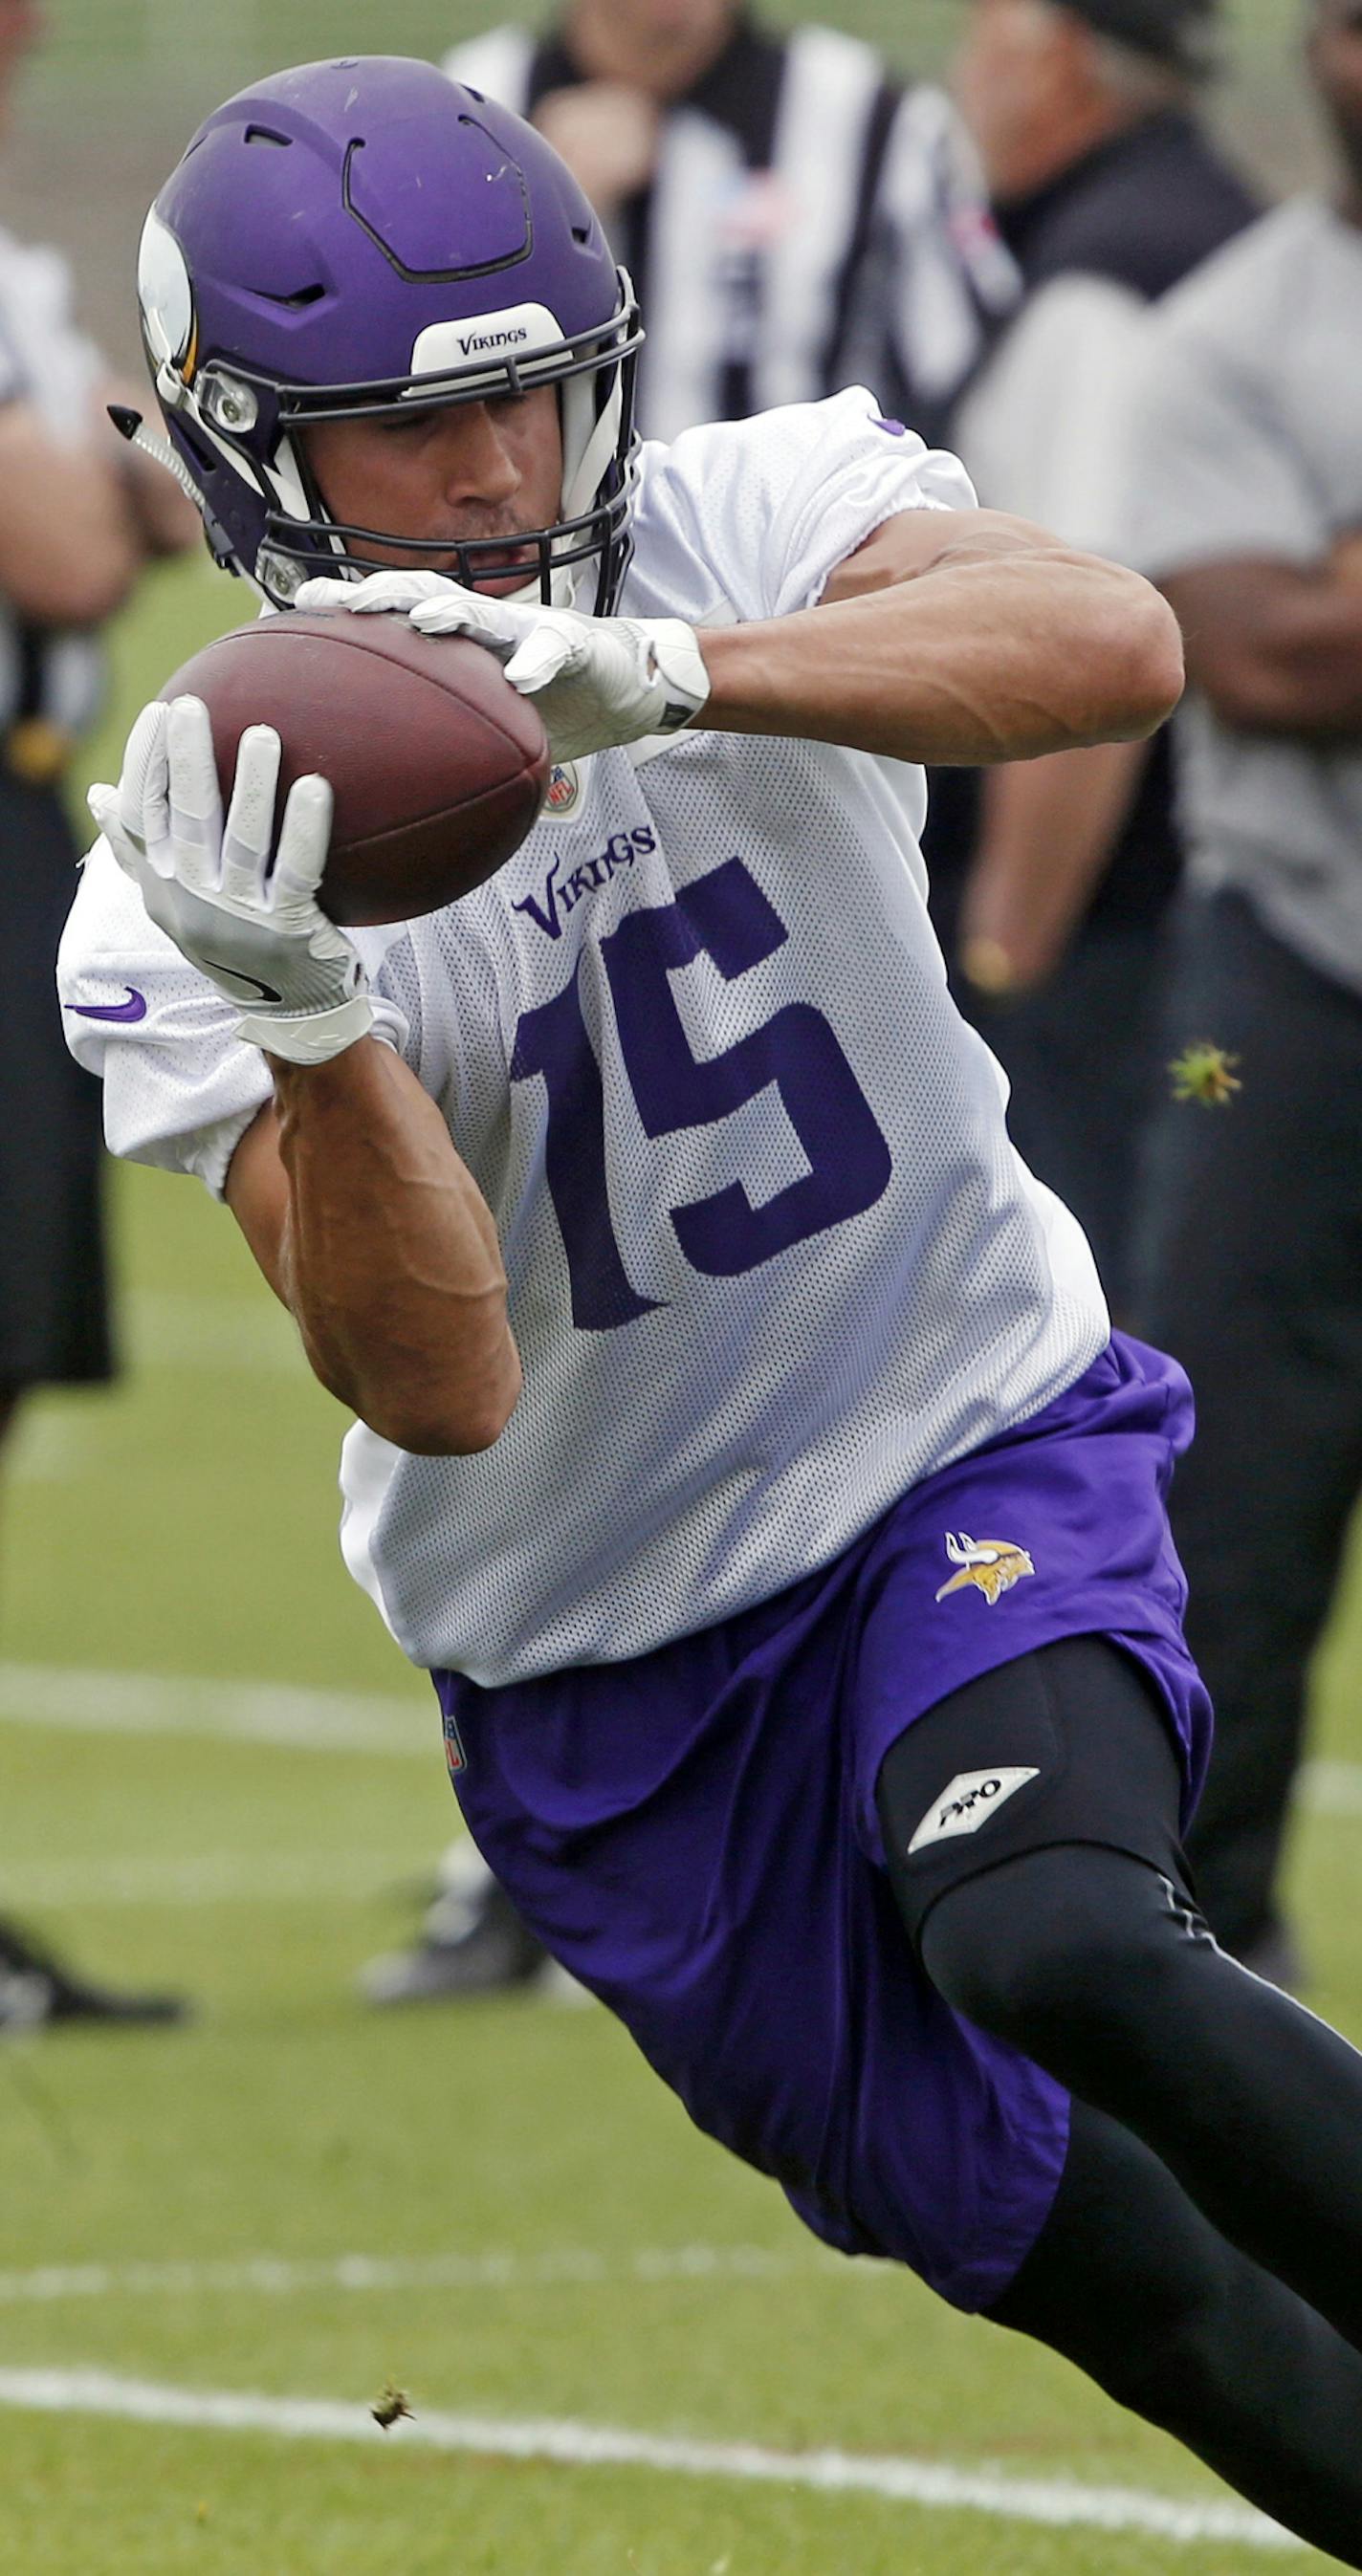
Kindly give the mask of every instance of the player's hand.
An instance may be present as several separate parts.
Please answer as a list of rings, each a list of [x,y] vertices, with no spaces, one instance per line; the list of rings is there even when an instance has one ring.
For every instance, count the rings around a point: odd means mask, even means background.
[[[350,584],[321,579],[303,584],[295,604],[305,611],[341,609],[354,613],[406,614],[414,627],[431,636],[466,634],[503,661],[508,681],[539,707],[554,758],[571,759],[678,730],[693,721],[706,703],[711,686],[695,630],[680,620],[601,618],[476,593],[439,574],[393,571]]]
[[[187,696],[146,707],[131,730],[119,786],[97,785],[89,790],[88,804],[118,863],[137,885],[149,916],[237,1011],[240,1034],[269,1053],[303,1065],[327,1061],[367,1032],[374,1021],[362,962],[348,938],[321,910],[316,899],[329,844],[333,796],[318,776],[300,778],[290,790],[276,844],[274,815],[280,759],[280,738],[270,727],[252,726],[241,739],[231,801],[224,824],[209,719],[201,700]]]

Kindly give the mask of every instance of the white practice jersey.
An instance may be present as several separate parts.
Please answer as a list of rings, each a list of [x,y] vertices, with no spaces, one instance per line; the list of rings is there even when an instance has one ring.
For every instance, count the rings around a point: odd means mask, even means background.
[[[458,905],[395,931],[359,934],[389,1035],[437,1103],[497,1222],[525,1391],[493,1448],[466,1459],[409,1456],[358,1425],[343,1444],[344,1554],[409,1656],[491,1684],[641,1653],[765,1598],[832,1558],[914,1482],[1033,1413],[1075,1379],[1106,1342],[1109,1320],[1082,1231],[1009,1146],[1002,1073],[949,999],[916,840],[926,798],[921,774],[826,745],[698,731],[560,768],[542,818],[507,867]],[[878,421],[872,398],[857,390],[645,449],[626,610],[709,624],[774,617],[815,603],[832,568],[892,514],[972,502],[959,465]],[[76,1052],[103,1075],[113,1150],[198,1172],[218,1188],[234,1142],[270,1087],[261,1056],[233,1036],[230,1012],[148,921],[104,847],[89,862],[62,951],[61,986]]]

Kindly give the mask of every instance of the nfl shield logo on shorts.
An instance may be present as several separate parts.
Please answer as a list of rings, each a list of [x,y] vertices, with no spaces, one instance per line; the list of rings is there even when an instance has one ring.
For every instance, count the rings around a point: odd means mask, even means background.
[[[455,1719],[452,1714],[445,1712],[443,1716],[443,1730],[446,1760],[451,1780],[467,1769],[467,1759]]]

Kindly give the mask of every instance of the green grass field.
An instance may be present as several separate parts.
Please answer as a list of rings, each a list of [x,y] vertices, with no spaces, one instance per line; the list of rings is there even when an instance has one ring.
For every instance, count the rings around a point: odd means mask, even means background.
[[[113,1189],[128,1370],[116,1392],[35,1402],[15,1449],[5,1516],[0,1896],[112,1977],[183,1985],[199,2009],[184,2032],[58,2036],[0,2046],[0,2569],[14,2576],[817,2576],[1145,2576],[1154,2568],[1244,2576],[1272,2554],[1204,2518],[1224,2493],[1170,2444],[1117,2412],[1063,2365],[949,2313],[907,2278],[825,2257],[771,2190],[696,2135],[602,2011],[527,2000],[384,2018],[355,2000],[357,1964],[410,1932],[420,1883],[453,1818],[428,1699],[342,1571],[334,1540],[337,1410],[312,1383],[228,1219],[190,1183],[124,1172]],[[1321,1660],[1318,1753],[1295,1847],[1294,1880],[1320,2008],[1362,2038],[1362,1936],[1355,1901],[1362,1818],[1357,1589]],[[160,579],[122,633],[102,767],[133,705],[200,635],[241,615],[245,597],[196,570]],[[810,2482],[810,2452],[913,2463],[893,2492],[823,2492]],[[986,2480],[978,2501],[924,2499],[931,2464]],[[417,2416],[385,2437],[365,2411],[391,2378]],[[1193,2508],[1182,2534],[1159,2525],[1159,2500]],[[1103,2528],[1092,2489],[1129,2490]],[[779,2455],[758,2479],[746,2444]]]

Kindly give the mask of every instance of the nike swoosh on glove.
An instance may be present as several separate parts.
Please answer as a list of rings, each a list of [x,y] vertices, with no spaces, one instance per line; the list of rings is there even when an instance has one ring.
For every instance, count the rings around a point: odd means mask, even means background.
[[[433,636],[463,634],[483,645],[502,661],[508,681],[539,708],[554,758],[571,759],[679,730],[696,719],[708,699],[711,685],[695,630],[681,620],[598,617],[474,593],[441,575],[387,571],[353,584],[314,578],[302,586],[295,601],[298,609],[403,614],[417,630]]]
[[[328,1061],[370,1030],[374,1017],[364,967],[350,940],[320,909],[317,896],[329,845],[333,802],[330,786],[319,776],[302,777],[290,789],[276,845],[274,816],[281,753],[278,733],[266,726],[250,727],[241,738],[231,800],[224,823],[208,713],[199,699],[186,696],[144,708],[129,737],[119,788],[99,783],[88,792],[89,808],[120,866],[138,887],[149,916],[237,1012],[239,1035],[275,1056],[303,1065]]]

